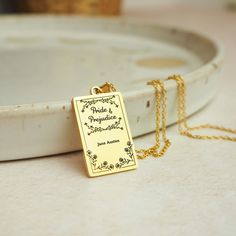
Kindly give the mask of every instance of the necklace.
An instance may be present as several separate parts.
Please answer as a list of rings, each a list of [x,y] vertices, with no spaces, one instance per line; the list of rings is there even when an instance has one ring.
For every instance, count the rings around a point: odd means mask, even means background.
[[[225,136],[219,135],[197,135],[192,133],[192,131],[204,129],[211,129],[225,132],[227,133],[236,134],[236,130],[216,125],[206,124],[204,124],[192,127],[189,127],[187,123],[186,104],[186,86],[184,80],[181,76],[177,75],[175,75],[170,77],[167,79],[176,81],[177,85],[177,99],[178,103],[177,107],[178,117],[178,129],[180,134],[194,139],[213,140],[223,140],[236,142],[236,137],[234,137],[226,135]]]
[[[187,124],[186,103],[186,87],[185,82],[182,76],[178,75],[174,75],[167,78],[167,80],[174,80],[177,85],[177,111],[178,117],[177,122],[178,126],[178,130],[180,134],[194,139],[211,140],[223,140],[236,142],[236,137],[225,135],[205,135],[193,134],[192,131],[204,129],[211,129],[221,131],[232,134],[236,134],[236,130],[228,128],[221,126],[208,124],[204,124],[192,127]],[[149,156],[158,157],[163,156],[169,147],[171,143],[166,137],[166,90],[163,82],[159,80],[152,80],[146,84],[151,85],[155,88],[156,98],[156,145],[148,149],[135,150],[139,154],[136,156],[140,159],[143,159]],[[162,132],[162,138],[164,145],[160,151],[160,132]],[[160,127],[160,119],[162,124]],[[161,126],[161,131],[159,130]],[[162,109],[162,111],[159,110]]]
[[[170,147],[171,143],[166,134],[166,119],[167,93],[164,82],[160,80],[153,80],[146,83],[153,86],[155,90],[156,106],[156,121],[155,145],[147,149],[134,149],[133,141],[128,124],[128,120],[126,115],[121,93],[117,92],[115,86],[108,82],[99,87],[96,86],[91,89],[91,95],[82,97],[74,98],[73,102],[83,145],[88,172],[90,177],[114,173],[137,168],[137,159],[144,159],[150,156],[157,158],[162,157]],[[223,140],[236,142],[236,137],[227,135],[203,135],[192,133],[197,130],[206,129],[216,130],[230,134],[236,134],[236,130],[216,125],[206,124],[191,127],[187,124],[186,103],[186,86],[183,77],[179,75],[174,75],[167,78],[167,80],[175,80],[177,87],[177,118],[178,130],[180,134],[194,139],[211,140]],[[111,162],[105,160],[102,156],[109,158]],[[93,153],[90,149],[95,150],[99,155]],[[96,120],[99,126],[94,125]],[[112,150],[113,143],[115,145]],[[99,116],[96,116],[97,112]]]

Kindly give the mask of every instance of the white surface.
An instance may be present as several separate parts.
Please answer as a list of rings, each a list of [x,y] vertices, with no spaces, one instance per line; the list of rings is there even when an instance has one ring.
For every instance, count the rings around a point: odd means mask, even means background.
[[[139,162],[139,170],[110,176],[93,179],[86,178],[81,152],[39,159],[0,163],[0,230],[2,236],[32,236],[99,235],[103,236],[108,235],[135,236],[139,235],[178,236],[200,236],[236,236],[236,147],[235,143],[219,141],[198,141],[179,136],[176,132],[176,125],[168,129],[168,134],[173,144],[163,159],[151,159]],[[231,22],[236,22],[236,15],[220,11],[201,9],[175,8],[164,11],[153,10],[149,12],[132,13],[133,15],[144,16],[156,21],[190,28],[209,33],[214,37],[221,39],[228,49],[224,66],[219,94],[211,104],[190,119],[190,123],[198,124],[208,122],[227,126],[235,128],[236,113],[235,108],[235,63],[236,59],[235,42],[236,37],[235,28]],[[153,144],[154,133],[135,140],[135,145],[139,147]]]
[[[133,137],[148,133],[155,130],[155,123],[148,120],[154,120],[155,114],[155,100],[153,87],[145,85],[148,80],[157,79],[165,79],[170,75],[175,73],[184,75],[189,92],[188,98],[189,104],[188,111],[189,115],[203,107],[215,94],[218,82],[218,70],[221,66],[223,58],[221,47],[206,36],[202,36],[197,33],[147,24],[136,20],[119,19],[82,18],[74,16],[70,17],[63,16],[59,17],[51,16],[46,17],[32,16],[26,17],[13,16],[0,18],[0,152],[0,160],[9,160],[29,158],[80,150],[81,146],[76,127],[75,117],[71,103],[72,97],[87,95],[91,86],[103,84],[107,81],[112,82],[123,95]],[[168,92],[167,125],[176,122],[176,96],[175,85],[173,81],[166,81],[166,87]],[[159,62],[153,67],[140,65],[141,62],[151,62]],[[164,59],[165,67],[159,65]]]
[[[187,4],[191,6],[201,5],[206,6],[206,5],[215,6],[222,6],[222,5],[224,2],[224,0],[197,0],[199,1],[193,0],[151,0],[144,0],[146,1],[140,0],[124,0],[124,9],[125,11],[128,10],[142,8],[140,9],[144,8],[149,9],[154,6],[158,6],[160,7],[172,5]]]

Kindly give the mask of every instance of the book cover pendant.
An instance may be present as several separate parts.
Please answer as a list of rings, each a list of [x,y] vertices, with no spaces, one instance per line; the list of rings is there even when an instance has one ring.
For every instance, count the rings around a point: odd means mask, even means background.
[[[89,176],[92,177],[110,174],[125,171],[132,170],[137,168],[137,160],[133,142],[123,101],[121,93],[117,92],[111,92],[109,93],[101,93],[92,95],[73,98],[73,103],[81,138],[83,147],[86,164]]]

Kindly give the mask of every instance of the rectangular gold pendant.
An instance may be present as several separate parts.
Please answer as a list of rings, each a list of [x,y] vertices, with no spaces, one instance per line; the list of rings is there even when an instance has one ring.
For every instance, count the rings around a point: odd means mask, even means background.
[[[92,177],[110,174],[135,169],[137,168],[137,160],[133,142],[123,101],[121,93],[117,92],[112,92],[110,93],[102,93],[94,95],[73,98],[73,103],[82,142],[86,164],[89,176]]]

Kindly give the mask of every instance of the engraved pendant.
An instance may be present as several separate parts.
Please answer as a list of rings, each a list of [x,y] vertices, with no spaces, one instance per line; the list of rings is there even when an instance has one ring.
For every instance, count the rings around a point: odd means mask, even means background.
[[[123,101],[121,93],[117,92],[113,92],[109,93],[101,93],[93,95],[73,98],[73,103],[81,138],[83,147],[86,164],[89,176],[92,177],[110,174],[135,169],[137,168],[137,160],[133,142]]]

